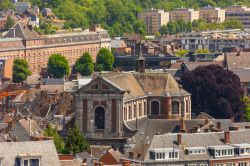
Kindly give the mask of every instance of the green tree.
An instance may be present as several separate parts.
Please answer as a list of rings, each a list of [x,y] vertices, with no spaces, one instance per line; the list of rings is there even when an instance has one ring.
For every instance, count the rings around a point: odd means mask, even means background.
[[[178,57],[181,57],[189,52],[188,50],[185,50],[181,49],[183,50],[179,50],[174,54]]]
[[[13,5],[11,1],[9,0],[0,0],[0,10],[6,9],[13,8]]]
[[[94,65],[91,55],[88,53],[84,53],[76,62],[75,67],[77,71],[78,72],[83,76],[89,76],[93,73],[94,69]]]
[[[49,57],[48,66],[48,70],[51,75],[56,78],[61,78],[65,75],[69,74],[70,73],[70,69],[69,64],[65,57],[63,55],[59,54],[54,54]]]
[[[244,117],[247,122],[250,122],[250,100],[246,95],[243,99],[243,100],[245,107],[244,112],[245,110],[244,114]]]
[[[242,29],[243,27],[242,23],[238,20],[236,19],[226,19],[223,24],[226,30],[227,29]]]
[[[207,54],[211,52],[207,49],[199,49],[194,52],[198,53]]]
[[[159,31],[161,35],[165,35],[168,34],[168,29],[167,25],[163,25],[161,26]]]
[[[31,71],[29,69],[28,62],[26,60],[22,59],[16,59],[14,60],[13,69],[13,82],[16,83],[20,83],[26,80],[27,78],[27,76],[31,75]]]
[[[9,30],[12,26],[13,28],[14,22],[14,21],[11,17],[7,17],[7,21],[5,27],[6,30]]]
[[[89,149],[89,145],[84,136],[80,131],[78,127],[75,124],[74,127],[69,129],[69,131],[68,135],[66,139],[65,148],[65,152],[68,153],[72,153],[74,154],[85,151]]]
[[[63,138],[59,135],[56,128],[54,128],[50,125],[48,125],[48,126],[44,131],[44,136],[51,137],[52,137],[52,138],[54,141],[54,143],[58,153],[63,153],[64,151],[64,147],[65,147]]]
[[[100,70],[111,71],[113,67],[114,61],[114,57],[112,53],[111,53],[109,49],[105,48],[101,48],[98,53],[97,56],[96,63],[97,67],[97,71],[98,69]]]

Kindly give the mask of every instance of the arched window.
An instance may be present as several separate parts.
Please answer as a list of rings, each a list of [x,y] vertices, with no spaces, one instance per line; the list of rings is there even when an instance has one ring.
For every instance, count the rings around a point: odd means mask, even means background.
[[[147,104],[148,103],[144,102],[144,115],[147,115]]]
[[[172,104],[172,114],[179,114],[179,102],[177,101],[173,101]]]
[[[104,129],[105,127],[105,111],[103,107],[99,106],[95,109],[95,125],[96,129]]]
[[[132,119],[132,109],[130,105],[129,108],[128,112],[129,116],[129,119]]]
[[[137,106],[138,105],[134,104],[134,108],[133,111],[134,109],[133,115],[135,119],[137,116]]]
[[[151,104],[151,115],[156,116],[158,116],[160,112],[160,105],[159,101],[152,101]]]
[[[127,110],[125,106],[124,109],[124,120],[127,120]]]
[[[143,104],[139,103],[139,116],[142,116],[142,105]]]
[[[189,113],[189,100],[186,100],[186,113]]]

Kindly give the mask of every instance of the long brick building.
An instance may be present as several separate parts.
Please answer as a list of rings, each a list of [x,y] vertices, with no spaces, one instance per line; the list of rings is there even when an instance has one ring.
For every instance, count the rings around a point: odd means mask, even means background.
[[[59,53],[65,56],[71,66],[75,63],[76,59],[80,57],[84,52],[89,52],[93,56],[94,62],[98,52],[100,48],[105,47],[110,49],[110,44],[111,40],[109,35],[107,31],[102,29],[98,26],[94,26],[85,31],[51,35],[40,35],[32,29],[32,27],[23,22],[19,22],[12,27],[6,34],[4,34],[0,40],[0,57],[5,57],[13,59],[18,58],[26,59],[28,61],[30,69],[32,73],[39,74],[42,68],[46,68],[47,66],[48,58],[53,54]]]

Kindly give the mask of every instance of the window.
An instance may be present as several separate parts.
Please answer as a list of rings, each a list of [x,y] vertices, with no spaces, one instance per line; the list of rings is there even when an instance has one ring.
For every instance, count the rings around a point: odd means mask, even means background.
[[[169,159],[178,159],[178,152],[169,152]]]
[[[215,150],[215,157],[232,156],[234,155],[234,153],[233,149],[217,149],[219,150]]]
[[[173,101],[172,104],[172,114],[179,114],[179,102],[177,101]]]
[[[247,162],[241,162],[237,164],[239,165],[237,166],[247,166]]]
[[[208,164],[200,164],[200,166],[208,166]]]
[[[133,115],[135,119],[137,116],[137,106],[138,105],[134,104],[134,110]]]
[[[143,104],[139,103],[139,116],[142,116],[142,105]]]
[[[235,163],[226,163],[226,166],[235,166]]]
[[[16,163],[17,166],[40,166],[40,159],[36,158],[28,159],[24,158],[26,159],[21,158],[17,158]]]
[[[129,108],[129,119],[132,119],[132,109],[130,105]]]
[[[158,116],[160,112],[160,105],[159,101],[152,101],[151,104],[151,115],[156,116]]]
[[[196,164],[188,164],[188,166],[196,166]]]
[[[225,165],[221,163],[218,163],[214,164],[214,166],[221,166]]]
[[[189,113],[189,100],[186,100],[186,113]]]

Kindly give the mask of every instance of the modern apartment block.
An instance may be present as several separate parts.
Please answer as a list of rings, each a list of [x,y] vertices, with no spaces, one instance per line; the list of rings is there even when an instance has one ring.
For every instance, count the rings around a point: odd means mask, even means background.
[[[241,22],[245,29],[246,28],[250,28],[250,8],[249,8],[245,6],[231,6],[227,8],[226,7],[225,18],[228,19],[236,19],[240,21],[241,21]]]
[[[146,26],[146,29],[148,34],[154,34],[158,32],[161,26],[168,23],[169,21],[169,14],[168,12],[164,12],[164,10],[156,9],[146,9],[141,12],[143,13],[139,13],[138,16],[139,19],[145,22]]]
[[[170,21],[179,21],[177,20],[189,21],[198,20],[199,18],[199,11],[195,11],[194,9],[181,8],[177,8],[179,9],[174,9],[174,10],[170,12]]]
[[[199,12],[199,18],[202,19],[203,19],[209,22],[224,22],[225,20],[225,10],[220,9],[222,8],[214,7],[204,7],[200,9]]]
[[[105,47],[111,50],[110,45],[111,40],[107,31],[100,28],[101,27],[94,26],[84,31],[78,32],[74,32],[61,34],[45,35],[40,35],[34,31],[30,25],[28,25],[24,22],[19,22],[4,35],[0,40],[0,57],[14,59],[19,58],[27,60],[29,65],[30,70],[35,74],[39,74],[42,68],[46,68],[49,57],[53,54],[60,54],[64,55],[69,62],[70,66],[73,66],[75,62],[83,53],[88,52],[92,55],[94,61],[96,60],[96,56],[101,47]]]

